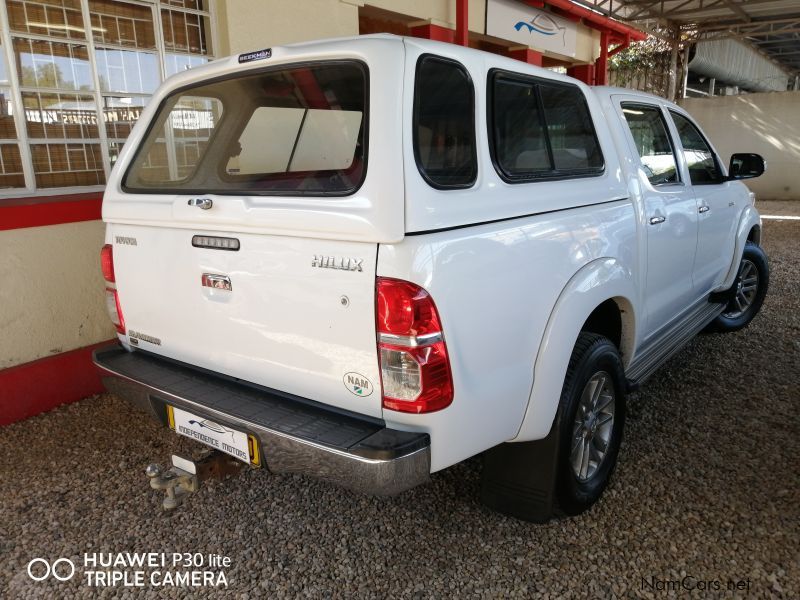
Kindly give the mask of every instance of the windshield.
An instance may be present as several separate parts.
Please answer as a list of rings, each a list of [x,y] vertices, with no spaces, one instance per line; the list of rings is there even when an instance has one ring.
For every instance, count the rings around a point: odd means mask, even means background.
[[[169,192],[234,194],[341,195],[354,192],[364,179],[366,156],[366,68],[353,60],[286,67],[207,83],[178,91],[164,101],[125,176],[123,186],[126,191],[150,193]]]

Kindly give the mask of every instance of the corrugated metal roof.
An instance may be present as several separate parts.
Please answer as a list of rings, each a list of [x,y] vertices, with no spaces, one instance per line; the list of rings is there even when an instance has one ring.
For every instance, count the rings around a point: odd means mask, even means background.
[[[773,62],[764,57],[751,47],[735,39],[701,40],[695,45],[694,54],[689,64],[689,68],[692,72],[709,77],[713,77],[730,84],[737,85],[750,91],[766,92],[775,91],[786,91],[789,74]]]

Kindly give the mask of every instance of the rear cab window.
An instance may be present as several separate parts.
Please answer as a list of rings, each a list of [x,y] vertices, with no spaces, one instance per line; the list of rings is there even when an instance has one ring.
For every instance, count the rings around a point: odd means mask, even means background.
[[[478,171],[475,132],[474,89],[472,81],[465,68],[457,62],[433,55],[423,55],[418,59],[416,72],[413,117],[413,135],[414,155],[419,172],[429,185],[438,189],[456,189],[470,187],[475,183]]]
[[[494,69],[490,74],[488,84],[488,125],[490,129],[490,152],[498,174],[507,182],[514,183],[540,179],[566,178],[599,175],[604,171],[604,161],[586,100],[578,86]]]
[[[256,73],[251,72],[203,83],[174,92],[163,101],[123,180],[125,192],[150,193],[204,193],[270,195],[348,195],[358,190],[366,174],[368,86],[366,66],[356,61],[332,61],[272,68]]]

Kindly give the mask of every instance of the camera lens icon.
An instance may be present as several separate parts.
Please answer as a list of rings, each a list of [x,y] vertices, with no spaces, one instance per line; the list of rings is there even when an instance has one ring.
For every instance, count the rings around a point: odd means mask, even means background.
[[[27,573],[31,579],[38,582],[46,579],[51,576],[60,581],[68,581],[74,576],[75,570],[75,565],[70,559],[62,558],[55,560],[52,564],[45,559],[36,557],[27,564]]]

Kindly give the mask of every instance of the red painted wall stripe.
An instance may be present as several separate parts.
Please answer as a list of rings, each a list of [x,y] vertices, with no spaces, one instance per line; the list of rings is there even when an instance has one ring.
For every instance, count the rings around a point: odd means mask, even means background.
[[[110,340],[96,344],[0,370],[0,427],[51,410],[60,405],[73,402],[103,391],[100,374],[92,362],[92,351],[96,348],[110,343]]]
[[[0,231],[86,221],[100,220],[101,216],[102,192],[62,195],[61,196],[0,199]]]

